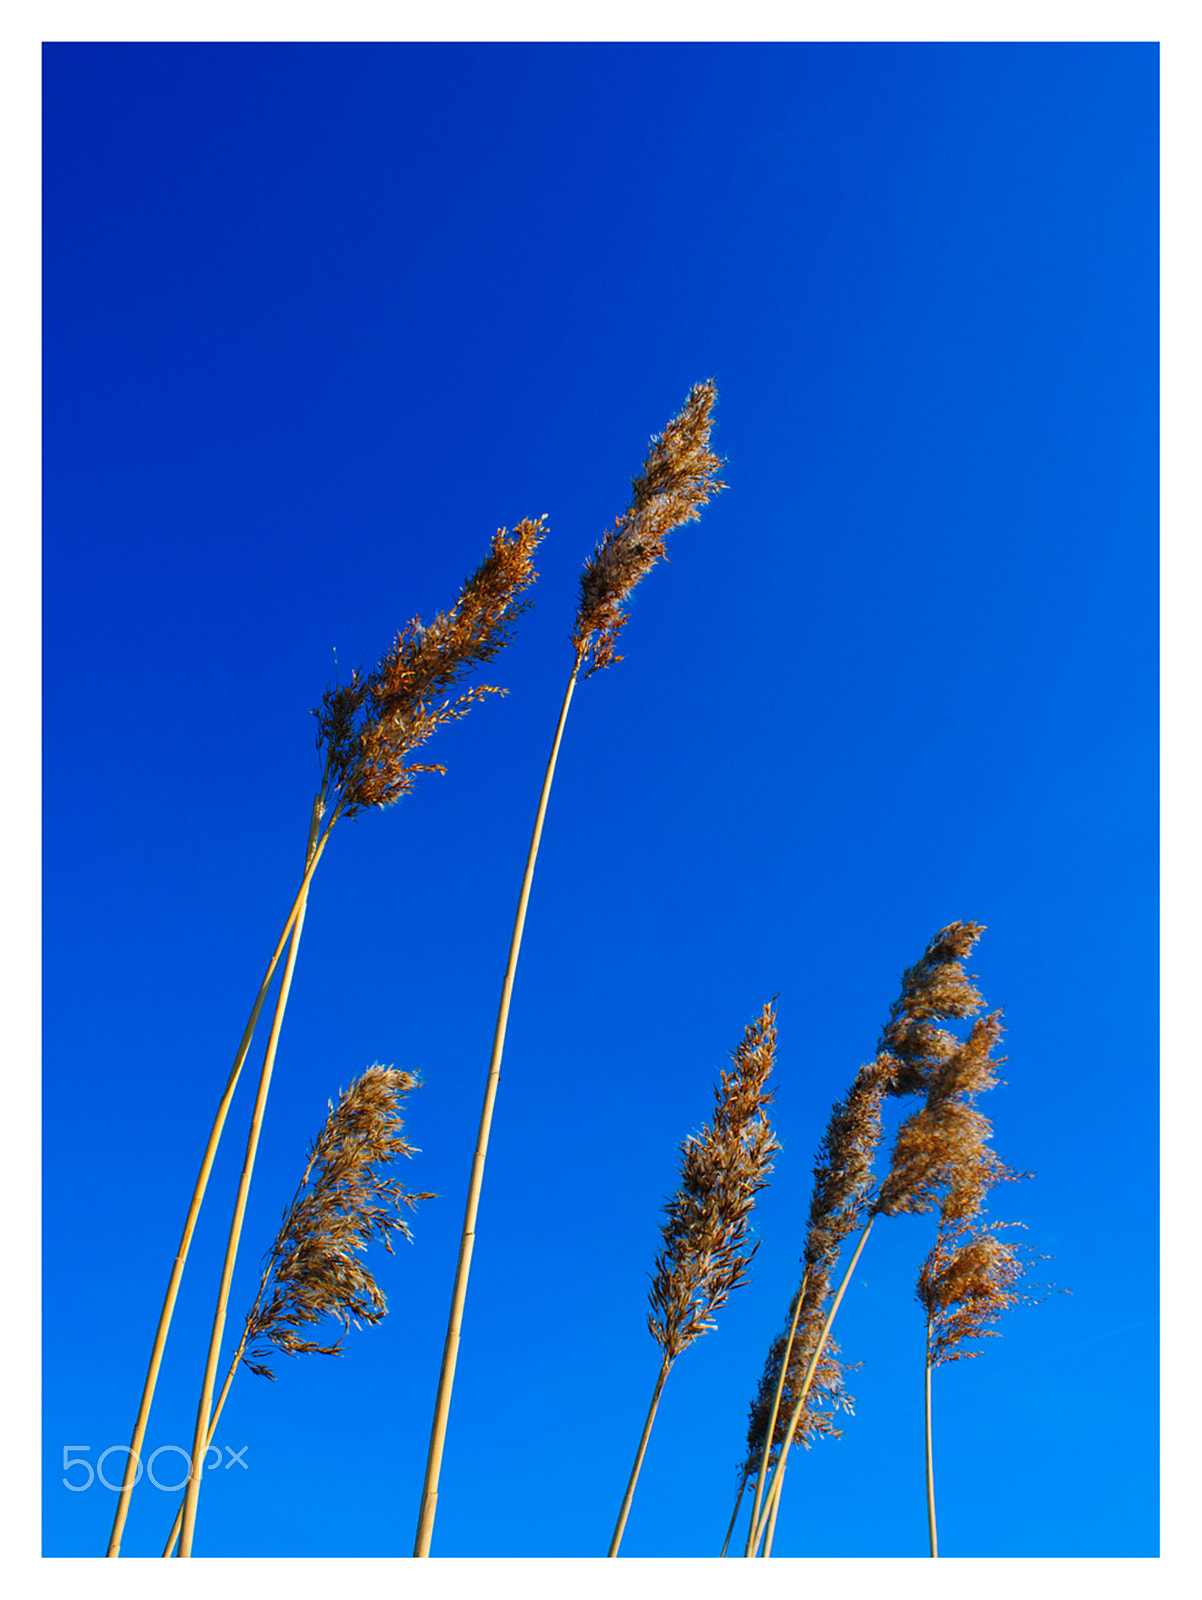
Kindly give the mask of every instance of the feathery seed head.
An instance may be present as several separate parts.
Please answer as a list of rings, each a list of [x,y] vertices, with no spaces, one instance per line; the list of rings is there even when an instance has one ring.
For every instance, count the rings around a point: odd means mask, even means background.
[[[406,1072],[376,1065],[366,1070],[329,1108],[328,1119],[310,1149],[304,1175],[270,1251],[257,1298],[247,1318],[244,1362],[257,1374],[275,1379],[265,1362],[272,1349],[289,1354],[340,1354],[341,1338],[326,1346],[302,1337],[299,1330],[331,1317],[348,1330],[354,1324],[379,1322],[387,1312],[385,1297],[359,1257],[374,1238],[392,1254],[392,1232],[410,1238],[409,1226],[399,1210],[435,1196],[425,1193],[411,1195],[381,1170],[395,1158],[414,1153],[400,1132],[403,1125],[399,1110],[402,1099],[418,1082]]]
[[[835,1104],[818,1152],[803,1261],[810,1274],[821,1261],[829,1271],[837,1257],[841,1243],[857,1226],[873,1181],[872,1161],[882,1133],[881,1106],[892,1080],[890,1068],[878,1059],[860,1068],[845,1101]]]
[[[932,939],[920,961],[903,973],[901,992],[878,1042],[878,1056],[888,1056],[894,1064],[894,1081],[890,1092],[897,1095],[924,1092],[930,1072],[959,1047],[959,1040],[951,1032],[933,1026],[934,1022],[972,1017],[984,1002],[962,964],[985,929],[981,924],[956,922],[945,927]]]
[[[394,803],[410,790],[418,773],[445,770],[439,765],[413,763],[407,759],[441,724],[461,718],[473,703],[504,690],[484,684],[471,687],[456,698],[438,703],[437,697],[481,664],[493,659],[513,636],[513,621],[529,603],[520,597],[536,577],[531,558],[546,530],[543,519],[518,523],[511,536],[504,528],[495,534],[489,556],[464,584],[452,610],[438,613],[428,626],[416,617],[403,629],[370,674],[353,673],[349,684],[328,688],[318,711],[318,749],[326,752],[325,792],[337,796],[344,816]]]
[[[774,1153],[779,1149],[765,1112],[772,1098],[767,1083],[774,1061],[776,1032],[773,1008],[768,1003],[733,1053],[734,1070],[721,1072],[711,1123],[681,1145],[681,1186],[665,1208],[663,1239],[649,1296],[648,1327],[671,1361],[696,1338],[714,1326],[713,1315],[746,1279],[747,1269],[758,1245],[747,1248],[751,1214],[757,1193],[766,1187]]]
[[[1000,1337],[998,1331],[988,1326],[1006,1310],[1020,1303],[1035,1303],[1039,1297],[1018,1290],[1027,1268],[1022,1256],[1031,1254],[1029,1247],[1000,1237],[1002,1230],[1023,1225],[996,1222],[986,1226],[941,1226],[935,1245],[920,1270],[915,1296],[927,1311],[931,1330],[930,1365],[978,1357],[983,1351],[962,1348],[967,1342],[986,1337]]]
[[[1019,1176],[1004,1165],[988,1145],[993,1125],[976,1107],[976,1098],[998,1082],[992,1052],[1002,1035],[1001,1011],[975,1020],[967,1038],[941,1060],[927,1064],[925,1104],[902,1123],[896,1135],[890,1169],[873,1206],[874,1214],[924,1213],[940,1205],[945,1217],[966,1217],[978,1209],[989,1186]]]
[[[580,582],[580,601],[572,641],[581,662],[591,650],[592,658],[586,677],[623,659],[613,650],[618,634],[629,618],[620,608],[638,582],[661,559],[666,559],[665,538],[673,529],[699,517],[701,507],[726,485],[716,475],[722,463],[708,448],[717,391],[712,379],[694,385],[683,406],[660,435],[653,436],[642,473],[632,482],[632,499],[626,511],[604,535],[584,568]]]

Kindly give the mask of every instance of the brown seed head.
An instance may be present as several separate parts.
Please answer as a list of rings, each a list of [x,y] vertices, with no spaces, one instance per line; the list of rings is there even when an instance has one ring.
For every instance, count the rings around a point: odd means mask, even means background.
[[[956,922],[945,927],[932,939],[920,961],[903,973],[901,992],[878,1042],[878,1058],[887,1057],[893,1065],[892,1093],[899,1095],[924,1092],[932,1070],[960,1046],[955,1034],[935,1026],[935,1022],[972,1017],[983,1005],[982,996],[961,964],[985,930],[982,924]]]
[[[350,683],[327,690],[319,710],[317,746],[326,753],[325,795],[339,801],[343,816],[393,804],[412,788],[415,775],[445,769],[407,759],[442,724],[462,717],[473,703],[504,689],[478,684],[452,700],[438,701],[438,696],[483,663],[493,659],[512,637],[514,620],[529,603],[520,597],[536,577],[531,558],[546,530],[541,519],[519,523],[511,536],[504,528],[495,534],[489,556],[465,582],[453,609],[438,613],[427,627],[417,618],[407,624],[370,674],[353,673]]]
[[[834,1105],[815,1163],[807,1240],[802,1260],[810,1273],[821,1262],[827,1270],[832,1269],[843,1240],[857,1227],[873,1182],[873,1158],[882,1133],[881,1103],[892,1082],[891,1066],[878,1060],[861,1067],[845,1100]]]
[[[997,1083],[992,1053],[1002,1033],[1001,1011],[975,1021],[967,1039],[929,1072],[925,1105],[902,1123],[895,1139],[891,1166],[873,1209],[882,1214],[923,1213],[935,1208],[943,1196],[958,1215],[966,1215],[977,1208],[986,1189],[993,1183],[1012,1175],[988,1146],[993,1125],[975,1106],[976,1097]]]
[[[685,1139],[681,1153],[681,1184],[665,1208],[663,1239],[649,1296],[648,1327],[670,1361],[714,1324],[713,1318],[734,1289],[746,1281],[746,1272],[757,1246],[747,1247],[754,1196],[766,1186],[772,1156],[779,1148],[765,1113],[772,1096],[766,1084],[774,1061],[776,1029],[771,1003],[747,1030],[733,1055],[734,1071],[723,1071],[714,1090],[715,1108],[710,1125]]]
[[[340,1097],[310,1150],[304,1175],[271,1249],[257,1298],[247,1318],[244,1362],[257,1374],[275,1379],[265,1360],[272,1348],[294,1356],[305,1353],[340,1354],[341,1338],[327,1346],[303,1338],[298,1331],[331,1317],[344,1328],[381,1321],[387,1310],[384,1296],[359,1257],[373,1239],[378,1239],[391,1254],[394,1231],[409,1239],[409,1226],[400,1211],[434,1195],[406,1193],[398,1181],[388,1179],[382,1169],[396,1157],[412,1155],[412,1148],[401,1135],[400,1100],[418,1084],[411,1074],[377,1065],[366,1070]]]
[[[661,559],[666,559],[665,538],[673,529],[699,517],[701,507],[726,485],[715,476],[722,463],[708,448],[717,391],[712,379],[694,385],[682,408],[660,435],[653,436],[643,470],[632,483],[632,499],[626,511],[604,535],[584,569],[580,582],[580,602],[572,639],[579,661],[593,653],[587,676],[622,659],[613,649],[618,634],[629,618],[620,608],[638,582]]]
[[[1001,1237],[1002,1230],[1023,1225],[997,1222],[982,1226],[941,1225],[936,1244],[921,1268],[915,1295],[927,1311],[931,1330],[931,1365],[979,1356],[983,1351],[962,1348],[970,1341],[1001,1335],[989,1326],[1006,1310],[1020,1303],[1034,1303],[1041,1297],[1018,1291],[1027,1268],[1023,1256],[1031,1253],[1028,1247]]]

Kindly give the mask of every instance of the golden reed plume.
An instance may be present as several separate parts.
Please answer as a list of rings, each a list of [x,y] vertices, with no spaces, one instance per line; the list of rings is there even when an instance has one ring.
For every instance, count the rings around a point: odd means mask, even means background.
[[[302,1178],[268,1255],[257,1293],[210,1419],[207,1444],[211,1444],[238,1367],[244,1363],[255,1373],[276,1381],[265,1361],[270,1353],[340,1355],[342,1339],[324,1345],[302,1337],[300,1331],[329,1318],[340,1323],[344,1332],[361,1323],[378,1324],[388,1311],[385,1297],[360,1257],[374,1239],[392,1254],[392,1234],[412,1237],[404,1212],[433,1194],[410,1194],[382,1169],[400,1156],[410,1157],[415,1151],[402,1136],[401,1101],[419,1082],[412,1074],[374,1064],[333,1101],[328,1103],[328,1119],[310,1149]],[[184,1519],[182,1504],[162,1556],[171,1557]]]
[[[242,1358],[252,1371],[275,1380],[265,1361],[269,1346],[288,1355],[340,1353],[341,1337],[330,1346],[303,1339],[297,1330],[332,1318],[345,1330],[362,1322],[376,1324],[387,1314],[386,1300],[360,1256],[375,1239],[391,1254],[393,1232],[412,1238],[402,1208],[412,1210],[418,1201],[435,1198],[431,1193],[410,1194],[382,1170],[389,1162],[415,1153],[401,1134],[400,1100],[417,1085],[417,1079],[405,1072],[374,1064],[343,1092],[310,1150],[304,1175],[272,1246],[256,1300],[246,1320]]]
[[[776,1028],[772,1004],[767,1004],[733,1053],[734,1071],[723,1071],[714,1090],[715,1108],[710,1124],[682,1144],[680,1186],[665,1208],[663,1239],[649,1296],[648,1327],[663,1352],[658,1378],[607,1556],[617,1556],[663,1386],[674,1362],[685,1348],[714,1326],[714,1315],[743,1281],[758,1244],[749,1244],[750,1218],[757,1194],[766,1186],[772,1157],[779,1148],[765,1111],[772,1098],[767,1082],[775,1060]]]
[[[666,554],[665,539],[672,530],[699,517],[702,506],[726,485],[716,475],[723,462],[708,449],[717,391],[712,379],[694,385],[682,408],[660,435],[653,436],[641,474],[633,480],[631,504],[602,537],[581,575],[579,607],[572,639],[579,665],[591,648],[592,658],[586,677],[623,659],[613,651],[618,634],[630,619],[620,609],[635,586]]]
[[[328,689],[318,710],[317,746],[327,756],[322,796],[345,816],[396,803],[411,787],[417,773],[446,770],[438,765],[408,763],[407,759],[440,725],[463,716],[471,705],[490,694],[507,692],[491,685],[475,685],[456,698],[437,703],[437,697],[481,665],[493,659],[512,637],[514,621],[529,603],[520,597],[536,577],[532,555],[546,531],[542,520],[520,522],[511,536],[504,528],[495,534],[490,555],[463,585],[454,608],[437,614],[428,626],[416,617],[401,631],[370,674]]]

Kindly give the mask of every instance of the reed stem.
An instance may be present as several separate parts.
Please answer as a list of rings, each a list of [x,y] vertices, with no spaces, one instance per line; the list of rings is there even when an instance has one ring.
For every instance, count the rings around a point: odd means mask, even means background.
[[[928,1315],[926,1335],[925,1386],[925,1430],[926,1482],[930,1557],[938,1558],[933,1469],[931,1379],[931,1321]]]
[[[499,1080],[511,998],[535,866],[551,788],[567,716],[584,653],[578,650],[565,692],[542,787],[522,881],[502,989],[470,1178],[460,1245],[434,1411],[414,1552],[415,1557],[429,1557],[436,1510],[441,1466],[475,1234],[476,1222],[492,1116]]]
[[[772,1479],[758,1525],[752,1526],[745,1555],[754,1556],[764,1535],[772,1507],[780,1498],[784,1465],[807,1399],[809,1390],[827,1341],[835,1316],[875,1220],[875,1212],[865,1226],[823,1324],[815,1350],[809,1361],[782,1445],[777,1467]]]
[[[736,1523],[743,1495],[750,1472],[750,1466],[745,1466],[737,1493],[734,1508],[723,1546],[719,1558],[725,1558]]]
[[[763,1559],[771,1556],[774,1533],[781,1500],[779,1493],[774,1500],[769,1517],[762,1555]]]
[[[228,1240],[199,1405],[183,1511],[178,1557],[190,1558],[196,1511],[205,1454],[207,1450],[213,1393],[235,1262],[274,1063],[303,928],[307,902],[307,888],[296,915],[260,1077]],[[306,869],[316,854],[316,830],[321,814],[316,804],[310,830]],[[326,837],[338,813],[336,809],[326,830]]]
[[[106,1555],[111,1559],[119,1556],[132,1490],[178,1292],[194,1232],[232,1099],[278,964],[307,895],[309,885],[337,816],[336,811],[315,846],[311,847],[302,881],[258,992],[214,1118],[173,1265],[158,1322]],[[310,825],[310,842],[322,815],[322,796],[315,798]]]
[[[652,1427],[665,1382],[672,1365],[672,1358],[665,1358],[660,1370],[624,1497],[607,1554],[610,1559],[617,1556]]]
[[[764,1486],[768,1477],[771,1448],[797,1326],[808,1282],[809,1270],[807,1266],[797,1297],[786,1346],[781,1359],[779,1373],[770,1416],[766,1426],[764,1443],[758,1472],[751,1516],[751,1528],[755,1526],[760,1514]]]
[[[214,1407],[208,1430],[205,1451],[212,1445],[220,1418],[247,1341],[247,1335],[245,1331],[232,1361],[220,1394]],[[167,1544],[162,1553],[163,1558],[171,1558],[181,1528],[183,1513],[183,1500],[177,1510]]]

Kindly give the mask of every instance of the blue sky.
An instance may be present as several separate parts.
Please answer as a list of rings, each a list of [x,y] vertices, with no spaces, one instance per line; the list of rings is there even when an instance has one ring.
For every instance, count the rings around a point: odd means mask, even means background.
[[[599,1555],[606,1545],[658,1365],[643,1299],[681,1138],[708,1114],[711,1082],[763,1001],[779,993],[778,1168],[758,1210],[755,1277],[670,1377],[623,1547],[632,1557],[716,1554],[731,1506],[749,1401],[796,1279],[813,1154],[831,1105],[872,1050],[903,970],[953,917],[988,924],[972,968],[1007,1020],[1005,1084],[991,1098],[1000,1154],[1037,1177],[1002,1200],[1072,1294],[1012,1315],[984,1357],[935,1374],[941,1549],[964,1556],[1154,1556],[1158,1440],[1153,1390],[1115,1425],[1115,1374],[1156,1347],[1157,51],[1153,45],[675,46],[52,46],[45,54],[45,1056],[44,1553],[99,1555],[114,1496],[63,1489],[62,1445],[127,1440],[160,1298],[213,1106],[295,882],[317,770],[309,712],[335,668],[373,662],[401,622],[447,605],[499,525],[547,513],[534,608],[486,678],[509,688],[429,747],[449,767],[390,812],[339,826],[315,883],[252,1196],[234,1308],[244,1304],[330,1095],[377,1059],[422,1073],[409,1109],[412,1187],[438,1191],[416,1216],[414,1245],[377,1264],[393,1310],[337,1360],[284,1363],[277,1386],[241,1374],[222,1431],[250,1468],[214,1474],[202,1495],[197,1555],[406,1555],[411,1544],[468,1165],[521,862],[564,678],[578,572],[658,430],[699,377],[714,376],[727,489],[638,591],[620,665],[581,687],[570,719],[532,900],[489,1162],[434,1547],[445,1556]],[[776,1555],[922,1555],[921,1321],[911,1288],[931,1231],[925,1219],[879,1228],[839,1318],[858,1414],[793,1470]],[[188,1271],[148,1441],[187,1445],[250,1087],[239,1098]],[[172,1518],[171,1496],[138,1490],[126,1548],[154,1554]]]

